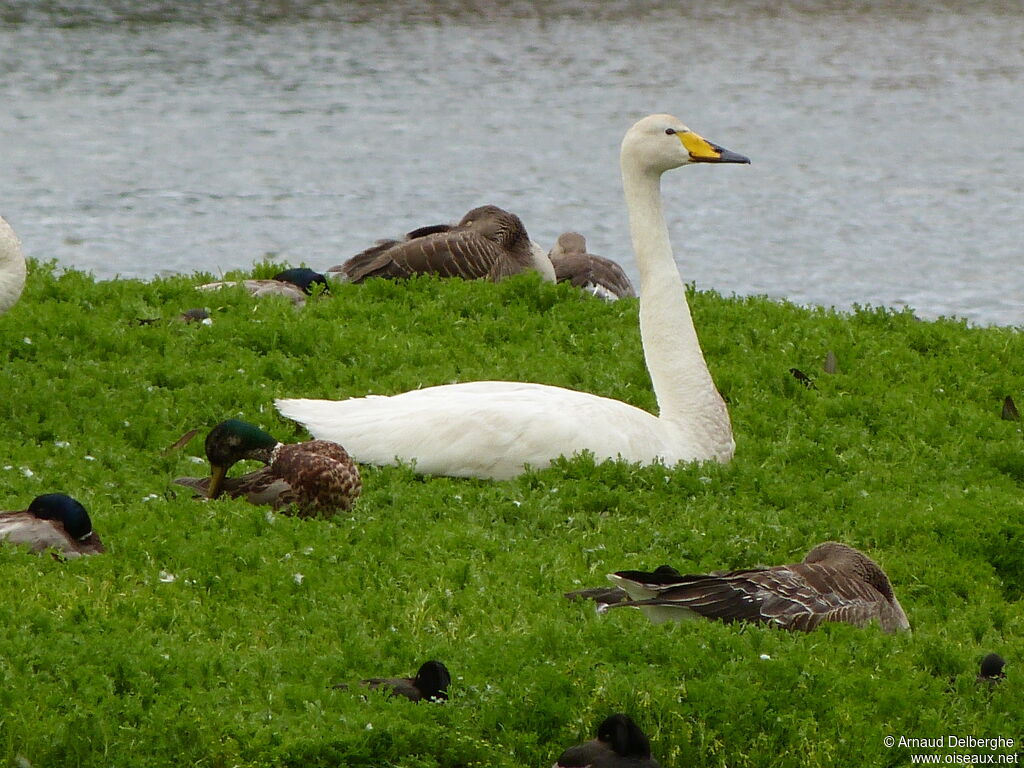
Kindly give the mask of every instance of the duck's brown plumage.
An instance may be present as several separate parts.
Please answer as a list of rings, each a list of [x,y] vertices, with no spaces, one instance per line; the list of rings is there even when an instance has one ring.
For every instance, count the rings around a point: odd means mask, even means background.
[[[359,283],[371,277],[398,279],[424,274],[471,279],[484,278],[497,281],[531,268],[532,260],[529,237],[521,220],[516,215],[495,206],[487,205],[470,210],[456,226],[434,225],[412,231],[402,240],[385,240],[353,257],[339,267],[331,267],[331,272],[343,272],[350,282]]]
[[[256,426],[236,419],[231,419],[217,425],[206,438],[205,448],[213,474],[208,478],[180,477],[174,482],[197,490],[206,497],[226,493],[233,498],[244,498],[251,503],[285,509],[301,517],[328,515],[336,511],[350,509],[361,492],[361,480],[358,468],[345,449],[334,441],[314,440],[292,444],[283,444]],[[226,477],[227,469],[244,458],[265,463],[263,468],[235,478]]]
[[[403,697],[415,702],[422,701],[443,701],[448,699],[448,689],[451,683],[450,672],[441,661],[431,660],[421,665],[415,677],[391,678],[371,678],[360,681],[360,685],[372,689],[386,689],[393,695]],[[346,689],[348,684],[340,684],[332,687]]]
[[[598,727],[597,738],[565,750],[557,760],[552,768],[659,768],[659,763],[652,757],[648,738],[632,719],[624,714],[614,714],[605,719]]]
[[[0,512],[0,540],[18,544],[27,544],[31,552],[53,551],[68,559],[105,552],[105,548],[98,535],[92,529],[91,521],[84,507],[76,500],[63,494],[46,494],[35,498],[27,510]]]
[[[632,283],[619,264],[609,259],[588,253],[585,239],[580,233],[567,232],[560,235],[549,255],[555,270],[556,280],[560,282],[569,282],[573,285],[589,291],[599,297],[611,300],[637,296]]]
[[[302,443],[280,445],[269,465],[258,470],[233,478],[224,478],[223,491],[232,498],[244,498],[252,504],[269,505],[276,510],[292,507],[298,517],[310,517],[352,508],[361,491],[361,481],[358,469],[345,450],[336,443],[320,440],[313,440]],[[208,495],[211,478],[181,477],[174,482],[194,488],[204,495]]]
[[[894,593],[888,578],[879,565],[858,550],[837,542],[826,542],[813,548],[803,562],[760,569],[739,570],[717,574],[689,575],[666,582],[647,574],[626,571],[608,575],[610,579],[625,589],[634,599],[610,607],[632,606],[645,609],[654,621],[668,620],[673,609],[679,611],[679,618],[689,618],[696,614],[711,619],[768,623],[790,630],[809,631],[827,622],[840,622],[861,626],[877,621],[885,632],[911,629],[908,620]]]

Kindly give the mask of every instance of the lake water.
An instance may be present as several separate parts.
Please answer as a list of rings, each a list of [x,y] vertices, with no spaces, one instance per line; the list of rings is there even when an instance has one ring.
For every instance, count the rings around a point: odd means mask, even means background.
[[[707,138],[753,158],[751,166],[700,166],[670,173],[663,182],[672,239],[684,279],[727,294],[765,294],[807,304],[912,306],[921,316],[958,315],[978,324],[1024,324],[1024,2],[911,2],[491,2],[391,3],[268,1],[205,3],[9,0],[0,6],[0,212],[18,230],[28,255],[91,271],[101,278],[244,268],[267,255],[324,269],[381,238],[429,223],[456,220],[469,208],[491,202],[520,214],[533,238],[548,247],[562,230],[584,232],[592,251],[619,260],[635,278],[618,172],[618,141],[631,122],[654,110],[674,113]]]

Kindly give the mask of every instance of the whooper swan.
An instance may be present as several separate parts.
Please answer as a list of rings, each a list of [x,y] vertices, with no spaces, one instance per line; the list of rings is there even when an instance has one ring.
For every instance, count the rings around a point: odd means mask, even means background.
[[[26,276],[26,264],[19,241],[11,226],[0,216],[0,315],[6,313],[19,299],[24,287]]]
[[[534,383],[486,381],[435,386],[391,396],[371,396],[345,400],[277,399],[276,404],[283,416],[302,422],[315,437],[343,443],[357,462],[382,465],[412,461],[419,473],[499,479],[513,478],[527,467],[542,468],[559,456],[591,451],[597,461],[617,458],[642,463],[714,460],[725,462],[733,456],[734,444],[727,408],[707,368],[689,310],[682,280],[674,261],[662,209],[660,179],[666,170],[693,163],[748,163],[749,159],[704,140],[674,117],[662,114],[645,117],[630,128],[621,145],[621,170],[635,256],[641,280],[639,307],[641,340],[659,408],[658,416],[622,402],[583,392]]]

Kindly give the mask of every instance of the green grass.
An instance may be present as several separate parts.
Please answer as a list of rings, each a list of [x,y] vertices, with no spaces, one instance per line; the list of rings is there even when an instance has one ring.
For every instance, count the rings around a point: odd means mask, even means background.
[[[353,512],[328,521],[290,519],[240,502],[197,503],[171,479],[200,469],[201,439],[166,457],[160,452],[186,430],[240,415],[288,442],[305,436],[273,411],[274,396],[346,397],[473,379],[522,379],[579,388],[654,409],[639,343],[635,300],[608,305],[527,277],[496,285],[428,280],[341,287],[298,312],[287,301],[254,301],[240,290],[201,295],[190,287],[201,277],[109,282],[35,263],[22,301],[0,320],[0,508],[21,509],[39,492],[66,491],[86,504],[109,554],[65,563],[0,546],[5,598],[0,603],[0,747],[3,764],[45,766],[519,766],[551,764],[564,747],[591,737],[598,722],[613,710],[629,712],[650,735],[655,756],[667,766],[845,766],[906,764],[910,750],[884,748],[883,737],[1023,736],[1024,452],[1020,423],[999,419],[1005,394],[1024,404],[1024,337],[1014,328],[973,329],[957,321],[919,322],[911,314],[870,309],[844,314],[698,292],[692,306],[712,372],[731,409],[738,451],[730,466],[639,467],[575,458],[505,483],[417,477],[407,468],[364,468],[364,493]],[[826,538],[861,547],[885,566],[915,629],[909,637],[836,625],[807,635],[713,623],[653,626],[636,611],[602,615],[560,597],[567,590],[603,584],[607,571],[671,564],[686,572],[793,561]],[[328,686],[369,676],[410,674],[428,657],[445,660],[455,678],[451,702],[436,707]],[[974,685],[978,662],[990,650],[1009,658],[1009,680],[992,692]],[[177,312],[204,304],[212,309],[212,326],[172,322]],[[811,375],[817,388],[807,389],[787,372],[795,366]],[[839,358],[837,375],[821,371],[829,349]]]

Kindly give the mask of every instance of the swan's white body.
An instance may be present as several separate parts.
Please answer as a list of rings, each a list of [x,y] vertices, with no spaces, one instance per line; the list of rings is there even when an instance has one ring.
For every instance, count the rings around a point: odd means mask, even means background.
[[[640,309],[641,337],[660,412],[657,416],[622,402],[587,393],[533,383],[488,381],[438,386],[391,396],[373,396],[340,401],[279,398],[275,403],[283,416],[302,422],[315,437],[341,443],[357,462],[379,464],[414,462],[419,473],[504,479],[520,474],[526,466],[542,468],[559,456],[591,451],[598,461],[618,458],[642,463],[714,460],[725,462],[733,456],[734,446],[728,412],[706,366],[686,300],[684,286],[673,258],[661,206],[660,177],[664,171],[693,162],[750,162],[709,143],[669,115],[652,115],[638,122],[626,133],[621,150],[621,166],[634,249],[641,278]]]
[[[6,313],[19,299],[23,290],[26,277],[26,263],[21,250],[19,239],[6,221],[0,216],[0,315]]]

